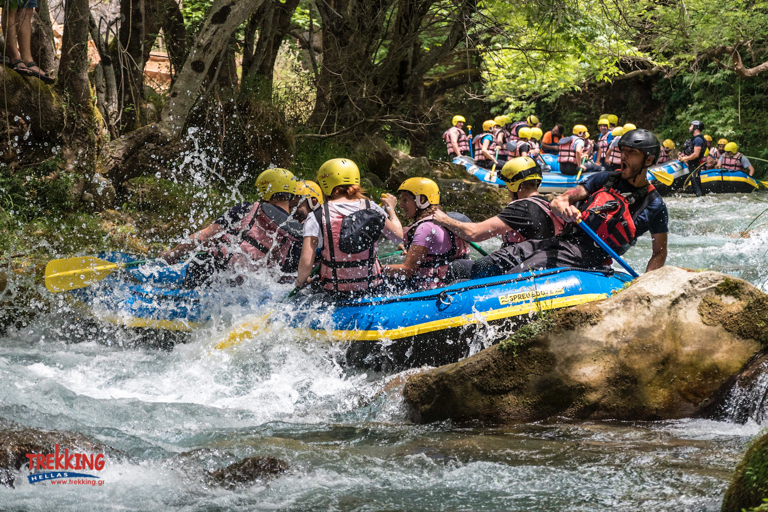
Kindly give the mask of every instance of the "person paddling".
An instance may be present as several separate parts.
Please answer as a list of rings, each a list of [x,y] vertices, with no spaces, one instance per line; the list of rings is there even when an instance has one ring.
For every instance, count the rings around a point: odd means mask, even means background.
[[[190,254],[205,250],[209,256],[196,256],[188,267],[186,284],[191,287],[210,282],[214,274],[223,270],[231,270],[235,272],[249,272],[261,267],[276,267],[285,273],[296,272],[301,245],[301,226],[289,217],[290,203],[294,198],[297,182],[292,172],[276,168],[263,171],[256,180],[256,186],[262,201],[254,203],[243,202],[233,207],[216,219],[212,224],[190,236],[188,240],[179,244],[172,249],[159,254],[159,258],[173,264]]]
[[[664,265],[667,255],[668,210],[661,196],[647,180],[647,168],[655,163],[660,151],[660,143],[649,130],[635,129],[623,134],[619,142],[622,158],[622,166],[620,172],[602,172],[592,175],[583,183],[555,198],[551,203],[551,210],[558,217],[569,223],[584,221],[612,249],[620,256],[636,243],[637,238],[646,232],[650,232],[652,237],[652,254],[645,271],[652,271]],[[543,240],[526,241],[509,247],[504,260],[497,260],[504,273],[519,273],[548,268],[564,267],[593,268],[603,266],[609,261],[608,254],[589,237],[577,227],[567,226],[560,235]],[[473,267],[473,277],[484,277],[483,273],[475,272]]]
[[[726,139],[722,138],[718,140],[718,143],[715,148],[710,148],[707,158],[707,165],[706,165],[708,169],[713,169],[717,167],[720,157],[724,154],[725,150],[725,145],[729,143]]]
[[[497,149],[499,149],[497,141],[497,136],[500,129],[493,120],[486,120],[483,124],[483,133],[476,136],[473,142],[475,158],[475,163],[479,166],[486,169],[491,169],[495,166],[503,166],[504,162],[497,158]]]
[[[486,276],[502,274],[505,267],[506,253],[509,247],[526,240],[549,238],[560,233],[563,227],[563,222],[552,214],[548,201],[537,192],[542,180],[542,170],[536,161],[528,157],[519,157],[511,160],[504,165],[499,176],[506,184],[511,201],[498,215],[477,223],[461,222],[439,211],[434,213],[433,222],[448,228],[461,238],[473,242],[481,242],[496,236],[502,236],[502,248],[472,264],[463,262],[452,265],[455,275],[466,277],[478,275]]]
[[[392,242],[401,243],[403,235],[402,226],[394,210],[397,198],[390,195],[383,197],[384,210],[365,196],[360,184],[360,173],[356,164],[350,159],[338,158],[325,162],[318,171],[317,180],[325,197],[322,207],[317,209],[307,219],[304,225],[302,250],[295,287],[301,288],[311,281],[310,276],[314,267],[317,249],[321,248],[319,287],[333,298],[348,298],[355,295],[383,293],[383,282],[380,263],[377,257],[377,242],[382,233]]]
[[[675,143],[670,139],[664,140],[660,149],[660,154],[658,159],[657,164],[665,163],[671,160],[672,156],[672,152],[675,148]]]
[[[299,222],[304,223],[310,214],[323,204],[323,195],[320,186],[315,182],[308,180],[302,180],[297,183],[295,198],[290,204],[293,217]]]
[[[559,148],[558,159],[561,174],[566,175],[578,175],[580,170],[584,170],[585,166],[582,162],[587,153],[585,145],[585,137],[588,131],[584,125],[579,124],[574,126],[572,132],[573,136],[564,137],[559,140],[558,145]]]
[[[406,256],[404,264],[384,265],[383,274],[396,286],[422,290],[436,288],[445,285],[449,277],[449,265],[452,261],[469,259],[470,247],[465,241],[457,237],[449,230],[435,223],[433,219],[435,214],[443,214],[440,205],[440,193],[438,185],[431,179],[416,177],[404,181],[398,189],[400,209],[405,213],[407,218],[415,221],[404,232],[403,246]]]

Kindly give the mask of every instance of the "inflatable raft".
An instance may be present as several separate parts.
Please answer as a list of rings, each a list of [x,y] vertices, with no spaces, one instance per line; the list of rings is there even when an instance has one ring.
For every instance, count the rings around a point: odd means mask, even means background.
[[[703,194],[714,193],[750,193],[759,189],[759,183],[745,172],[721,169],[702,170],[697,179],[700,181]],[[671,186],[665,186],[651,176],[648,177],[660,193],[664,195],[674,192],[694,193],[695,191],[691,183],[690,172],[688,166],[677,160],[651,167],[656,171],[662,171],[668,173],[674,180]]]
[[[349,366],[382,369],[447,364],[467,356],[474,347],[480,348],[502,339],[513,328],[540,312],[573,306],[602,299],[623,288],[632,278],[609,268],[597,269],[562,268],[459,282],[443,288],[403,295],[363,298],[348,302],[329,304],[318,295],[298,296],[295,301],[282,304],[280,310],[271,315],[272,320],[299,330],[308,336],[345,344],[344,358]],[[227,324],[249,311],[262,316],[264,304],[276,302],[284,297],[282,288],[275,297],[272,292],[245,286],[238,288],[192,290],[183,288],[185,265],[164,266],[148,264],[122,272],[116,272],[94,285],[68,292],[69,300],[97,321],[152,333],[174,332],[183,333],[203,326],[215,318]],[[98,256],[112,262],[130,262],[137,258],[121,253],[109,253]]]
[[[523,274],[506,275],[460,282],[442,288],[399,296],[365,298],[345,303],[336,303],[327,311],[312,297],[299,302],[296,310],[284,314],[284,321],[292,326],[322,337],[349,342],[345,361],[349,366],[382,369],[448,364],[467,356],[473,346],[491,344],[508,336],[511,330],[538,313],[600,300],[623,288],[632,279],[628,274],[616,273],[610,268],[591,269],[558,268]],[[479,338],[474,337],[479,329],[483,331]]]

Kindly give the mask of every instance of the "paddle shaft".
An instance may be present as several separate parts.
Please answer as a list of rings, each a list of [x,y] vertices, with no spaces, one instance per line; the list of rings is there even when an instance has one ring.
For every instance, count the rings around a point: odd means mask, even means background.
[[[488,256],[488,253],[480,246],[477,243],[473,242],[468,242],[470,246],[476,250],[483,256]]]
[[[579,170],[576,177],[576,181],[578,182],[581,176],[583,169],[583,167],[588,157],[584,156],[579,167]]]
[[[471,124],[467,126],[468,130],[468,134],[470,150],[470,158],[474,158],[473,144],[471,128]]]
[[[592,229],[581,220],[577,222],[580,228],[593,239],[601,248],[607,252],[609,256],[616,260],[632,277],[636,278],[640,276],[612,249],[608,246],[606,242],[599,237]]]

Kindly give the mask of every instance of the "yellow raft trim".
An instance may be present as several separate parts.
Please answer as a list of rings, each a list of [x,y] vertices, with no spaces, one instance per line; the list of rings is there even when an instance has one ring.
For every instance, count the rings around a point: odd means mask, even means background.
[[[153,329],[183,332],[189,332],[193,330],[204,326],[204,323],[194,322],[183,320],[151,319],[122,316],[112,314],[104,315],[95,312],[84,303],[68,295],[65,297],[72,307],[80,310],[82,314],[89,316],[93,319],[128,328],[138,328]]]
[[[395,340],[412,337],[422,334],[479,323],[478,315],[486,321],[494,321],[541,311],[575,306],[607,298],[609,294],[589,294],[536,301],[502,308],[480,313],[470,314],[389,330],[335,330],[331,331],[319,330],[306,330],[307,333],[333,340],[350,341],[377,341],[383,339]]]
[[[705,183],[719,181],[742,182],[748,183],[755,188],[759,188],[759,186],[755,180],[751,178],[730,176],[714,176],[712,177],[702,177],[700,182]]]

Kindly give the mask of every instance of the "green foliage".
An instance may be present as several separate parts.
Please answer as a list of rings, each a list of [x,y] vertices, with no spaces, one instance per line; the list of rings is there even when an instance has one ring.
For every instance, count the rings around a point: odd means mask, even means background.
[[[296,153],[293,160],[290,170],[297,176],[303,179],[315,180],[318,170],[322,164],[331,159],[344,157],[353,160],[359,167],[362,175],[364,176],[368,170],[367,165],[367,158],[365,154],[354,149],[351,144],[338,141],[330,141],[322,139],[316,139],[308,138],[300,141],[297,145]]]
[[[508,352],[517,357],[517,351],[524,343],[548,330],[554,326],[554,321],[552,317],[540,308],[538,318],[532,322],[522,326],[509,338],[500,343],[500,349]]]
[[[66,211],[72,211],[75,207],[71,192],[72,187],[79,176],[60,170],[60,159],[52,158],[34,167],[10,169],[6,167],[0,173],[0,210],[9,216],[22,221],[30,221],[42,216],[49,215],[53,212]]]
[[[213,2],[213,0],[186,0],[181,3],[180,9],[182,13],[187,33],[193,37],[198,32],[204,21]]]

